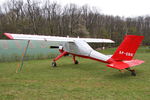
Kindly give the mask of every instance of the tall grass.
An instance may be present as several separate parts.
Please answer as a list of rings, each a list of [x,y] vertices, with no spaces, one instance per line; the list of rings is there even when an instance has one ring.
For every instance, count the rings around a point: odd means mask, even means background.
[[[0,100],[150,100],[150,65],[149,61],[150,57],[150,53],[138,53],[144,50],[139,50],[135,58],[140,59],[146,62],[133,68],[136,70],[137,76],[131,76],[129,72],[120,73],[118,70],[106,67],[105,64],[91,60],[87,59],[77,58],[79,64],[77,65],[73,64],[71,57],[64,57],[57,62],[58,67],[52,68],[49,64],[52,59],[42,60],[32,60],[24,62],[24,66],[22,71],[18,73],[15,72],[18,62],[0,63]],[[108,54],[112,53],[112,49],[103,51]]]

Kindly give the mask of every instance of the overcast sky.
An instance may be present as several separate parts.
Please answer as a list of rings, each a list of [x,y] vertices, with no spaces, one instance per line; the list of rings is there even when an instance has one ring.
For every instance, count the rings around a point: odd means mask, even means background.
[[[116,15],[128,17],[133,17],[146,15],[150,15],[150,0],[48,0],[51,1],[57,1],[59,4],[64,5],[71,3],[74,3],[80,6],[87,4],[88,5],[92,7],[93,6],[97,8],[98,8],[98,11],[99,9],[101,13],[111,15],[115,15],[116,17]],[[8,0],[0,0],[0,4],[4,3],[4,2]],[[43,0],[33,0],[36,1],[45,1]]]

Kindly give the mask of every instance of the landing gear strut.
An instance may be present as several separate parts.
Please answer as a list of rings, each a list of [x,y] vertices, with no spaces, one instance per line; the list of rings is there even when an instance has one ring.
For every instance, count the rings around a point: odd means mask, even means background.
[[[134,69],[126,68],[126,70],[130,71],[132,76],[136,76],[135,70]]]
[[[51,63],[52,67],[56,67],[57,66],[56,61],[62,57],[68,54],[68,53],[64,51],[54,59],[53,60],[52,65]]]
[[[78,64],[80,63],[76,60],[74,54],[73,57],[74,64]]]

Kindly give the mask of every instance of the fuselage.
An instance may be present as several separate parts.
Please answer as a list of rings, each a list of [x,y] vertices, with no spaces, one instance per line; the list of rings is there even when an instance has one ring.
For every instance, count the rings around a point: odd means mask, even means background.
[[[108,63],[108,61],[110,58],[110,56],[105,55],[97,51],[96,51],[89,46],[86,42],[80,40],[76,40],[78,41],[70,42],[65,43],[63,47],[64,51],[65,51],[73,55],[85,58],[96,60],[102,62]]]

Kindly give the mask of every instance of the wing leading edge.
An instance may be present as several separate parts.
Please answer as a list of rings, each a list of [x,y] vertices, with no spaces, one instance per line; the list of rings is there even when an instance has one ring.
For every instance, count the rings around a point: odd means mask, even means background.
[[[5,33],[3,34],[6,36],[10,39],[25,40],[36,40],[47,41],[51,41],[66,42],[74,42],[76,40],[82,40],[88,43],[113,43],[115,42],[109,39],[104,39],[90,38],[74,38],[66,37],[52,36],[37,35],[33,35],[19,34]]]

